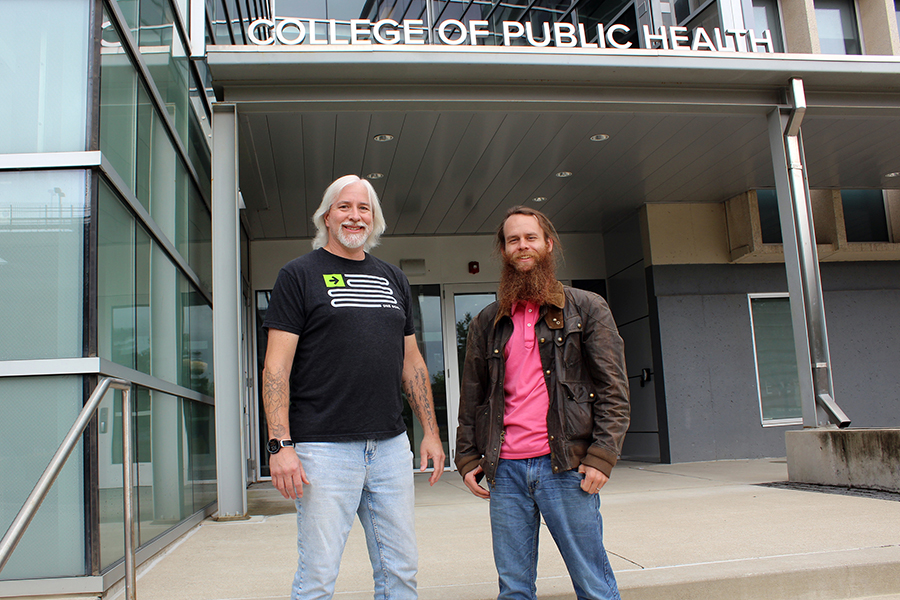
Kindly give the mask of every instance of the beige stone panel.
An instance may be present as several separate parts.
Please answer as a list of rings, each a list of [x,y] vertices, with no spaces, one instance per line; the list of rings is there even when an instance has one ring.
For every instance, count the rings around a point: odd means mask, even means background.
[[[860,24],[864,43],[864,53],[868,55],[895,55],[900,54],[900,37],[898,37],[898,29],[893,0],[858,0]]]
[[[648,235],[650,248],[651,264],[718,264],[730,262],[727,237],[724,204],[697,204],[679,203],[677,204],[651,204],[646,207]]]
[[[784,0],[782,4],[785,32],[785,41],[786,51],[790,53],[820,53],[820,47],[815,17],[813,0]]]

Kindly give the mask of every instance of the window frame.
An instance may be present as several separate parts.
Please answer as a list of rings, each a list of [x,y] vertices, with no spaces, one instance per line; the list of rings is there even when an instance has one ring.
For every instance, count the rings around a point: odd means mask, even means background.
[[[761,426],[765,428],[774,427],[803,425],[802,410],[802,406],[798,403],[798,409],[799,415],[795,417],[783,418],[774,418],[766,419],[763,404],[759,367],[759,356],[757,351],[756,334],[756,327],[753,310],[753,299],[777,299],[782,298],[790,300],[789,292],[772,292],[770,293],[748,293],[748,310],[750,318],[751,343],[753,352],[754,362],[754,371],[756,383],[757,398],[759,409],[759,414]],[[797,385],[799,390],[799,372]]]

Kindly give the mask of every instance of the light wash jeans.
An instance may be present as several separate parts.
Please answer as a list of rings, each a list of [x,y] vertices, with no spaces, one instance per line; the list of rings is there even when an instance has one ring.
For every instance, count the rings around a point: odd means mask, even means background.
[[[412,455],[406,433],[390,439],[349,442],[308,442],[295,444],[295,448],[310,482],[304,486],[303,497],[296,500],[298,529],[298,567],[292,586],[292,600],[316,600],[332,598],[342,555],[355,515],[358,515],[364,530],[374,578],[375,600],[413,600],[417,598],[416,579],[418,557],[414,527],[414,499]]]
[[[585,493],[580,487],[583,476],[575,470],[553,474],[550,457],[546,456],[517,460],[501,459],[490,494],[490,510],[494,557],[499,577],[500,593],[497,600],[536,600],[536,582],[539,531],[542,516],[565,562],[579,600],[620,600],[618,589],[602,540],[602,524],[599,495]]]

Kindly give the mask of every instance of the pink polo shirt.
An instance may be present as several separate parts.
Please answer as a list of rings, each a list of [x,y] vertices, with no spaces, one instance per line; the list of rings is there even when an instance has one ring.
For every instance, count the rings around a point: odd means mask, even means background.
[[[520,302],[513,305],[512,316],[514,331],[504,350],[505,364],[505,378],[504,382],[505,404],[504,420],[505,434],[500,454],[501,459],[524,459],[550,454],[547,426],[547,416],[549,408],[549,396],[543,374],[538,345],[535,339],[535,325],[539,318],[539,306],[531,302]]]

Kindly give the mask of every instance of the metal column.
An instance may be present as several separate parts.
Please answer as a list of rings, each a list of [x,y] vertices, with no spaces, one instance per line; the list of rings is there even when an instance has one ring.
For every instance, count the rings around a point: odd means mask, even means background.
[[[213,108],[212,194],[213,331],[214,335],[216,451],[218,506],[219,519],[241,519],[247,516],[246,473],[246,459],[243,455],[243,416],[241,380],[241,297],[237,137],[238,125],[235,105],[215,104]]]
[[[850,422],[834,400],[824,307],[810,199],[800,127],[806,108],[805,95],[802,80],[792,78],[790,92],[791,108],[783,114],[781,110],[773,110],[768,117],[769,131],[782,233],[801,396],[801,402],[804,427],[816,427],[831,424],[846,427]]]

